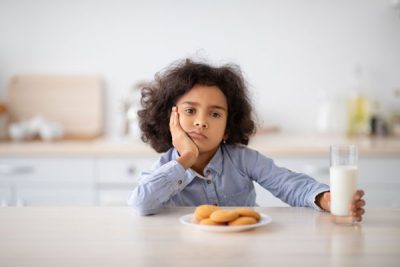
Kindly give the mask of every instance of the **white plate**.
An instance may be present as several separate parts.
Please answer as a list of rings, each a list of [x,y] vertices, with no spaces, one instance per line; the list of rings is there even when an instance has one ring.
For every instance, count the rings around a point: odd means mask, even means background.
[[[232,232],[243,231],[263,226],[268,224],[272,222],[272,218],[268,215],[260,213],[261,219],[260,217],[260,221],[255,224],[248,225],[234,226],[220,226],[202,225],[196,222],[194,218],[194,214],[192,213],[180,217],[180,222],[185,225],[188,225],[201,230],[215,232]]]

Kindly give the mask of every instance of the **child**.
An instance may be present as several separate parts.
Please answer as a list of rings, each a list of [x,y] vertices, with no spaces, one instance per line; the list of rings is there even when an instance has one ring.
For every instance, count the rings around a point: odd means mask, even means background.
[[[304,174],[296,173],[284,168],[276,166],[271,159],[247,147],[250,136],[255,133],[255,124],[252,118],[252,111],[244,79],[238,66],[228,65],[216,67],[187,60],[172,65],[155,76],[155,81],[142,89],[142,102],[143,109],[138,112],[143,141],[149,143],[158,152],[165,152],[150,171],[142,173],[138,186],[134,189],[128,202],[143,215],[157,214],[163,207],[176,206],[195,206],[203,204],[213,204],[221,206],[256,206],[256,195],[253,182],[257,182],[275,196],[292,206],[311,207],[315,209],[329,211],[330,198],[329,187]],[[364,193],[360,190],[356,194],[351,205],[351,210],[354,220],[361,221],[365,203],[362,197]]]

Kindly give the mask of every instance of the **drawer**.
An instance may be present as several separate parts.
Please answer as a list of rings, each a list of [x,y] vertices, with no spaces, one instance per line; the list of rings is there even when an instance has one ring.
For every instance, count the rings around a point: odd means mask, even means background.
[[[400,171],[400,157],[360,157],[358,164],[358,175],[360,184],[389,183],[400,183],[400,179],[399,175]],[[329,183],[329,159],[328,156],[326,158],[318,157],[300,157],[302,158],[279,157],[275,158],[275,163],[279,166],[287,168],[293,171],[305,173],[322,182]]]
[[[365,184],[377,184],[396,183],[400,185],[400,157],[391,157],[379,158],[375,158],[362,158],[359,162],[359,173],[358,175],[360,184],[364,183]]]
[[[400,194],[399,196],[400,188],[400,183],[386,183],[388,184],[365,185],[361,187],[366,193],[364,198],[366,202],[366,209],[371,208],[400,208]]]
[[[95,181],[99,184],[122,184],[131,185],[137,182],[137,179],[142,171],[150,169],[152,165],[156,162],[157,158],[151,157],[136,158],[128,157],[116,157],[114,158],[96,158],[97,181]]]
[[[57,158],[44,157],[34,158],[33,157],[25,158],[17,157],[19,158],[9,158],[0,160],[0,180],[3,182],[7,182],[15,184],[21,184],[26,185],[31,183],[36,185],[38,182],[55,183],[63,182],[72,184],[93,183],[94,179],[94,166],[92,158],[67,157]]]
[[[10,206],[12,202],[12,188],[0,186],[0,207],[3,207]]]

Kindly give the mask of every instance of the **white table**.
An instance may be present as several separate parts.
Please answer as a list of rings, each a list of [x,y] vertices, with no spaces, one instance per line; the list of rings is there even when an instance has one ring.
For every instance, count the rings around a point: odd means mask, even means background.
[[[257,210],[272,216],[273,222],[264,227],[244,232],[230,233],[221,233],[205,232],[179,223],[179,216],[193,212],[194,208],[174,208],[154,216],[140,217],[129,207],[112,208],[98,207],[77,208],[39,207],[35,208],[0,208],[0,267],[23,266],[126,266],[132,267],[145,266],[275,266],[400,266],[400,209],[369,209],[362,224],[354,226],[343,226],[332,224],[329,213],[324,213],[305,208],[258,208]]]

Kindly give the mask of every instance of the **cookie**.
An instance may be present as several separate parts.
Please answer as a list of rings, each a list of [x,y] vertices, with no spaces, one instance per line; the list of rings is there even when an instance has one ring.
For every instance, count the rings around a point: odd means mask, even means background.
[[[220,209],[219,207],[212,205],[200,205],[195,209],[194,216],[197,221],[200,221],[204,219],[209,218],[211,213],[215,211]]]
[[[229,222],[234,220],[239,217],[239,214],[233,210],[224,210],[220,209],[215,211],[210,215],[210,219],[216,222]]]
[[[218,222],[216,222],[210,219],[211,218],[207,218],[202,220],[201,219],[200,224],[207,225],[215,225],[217,226],[226,225],[226,223]]]
[[[260,214],[254,210],[249,208],[237,208],[233,210],[235,211],[240,215],[238,216],[252,217],[258,221],[261,219]]]
[[[257,222],[256,218],[243,216],[242,217],[238,217],[238,218],[228,223],[229,226],[236,226],[245,225],[256,224]]]

